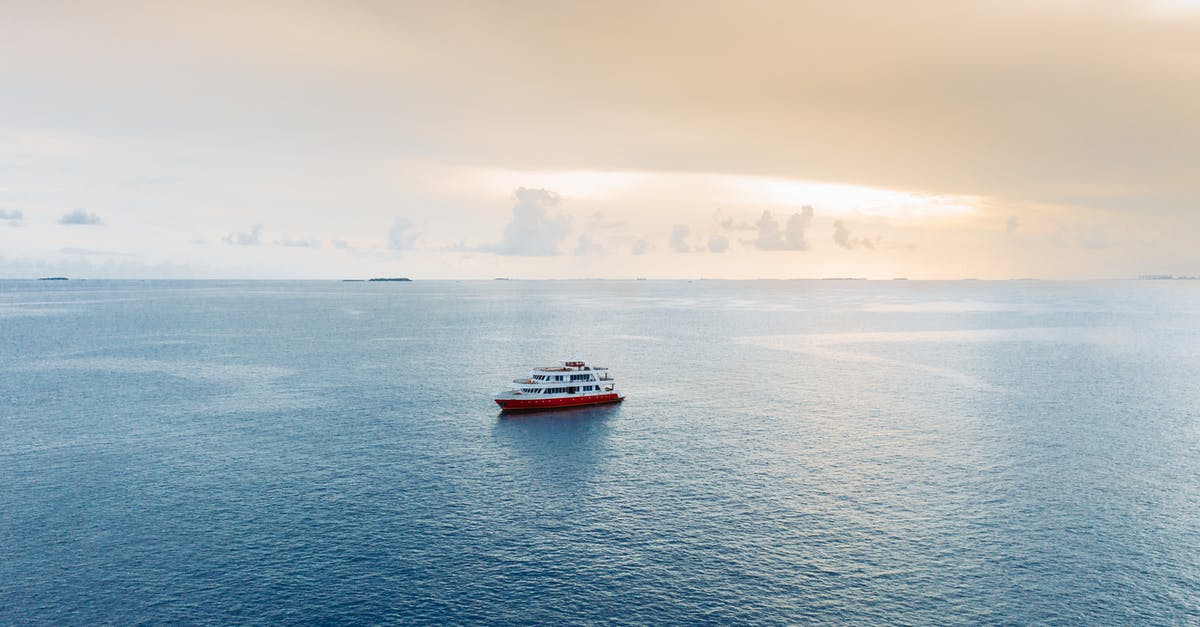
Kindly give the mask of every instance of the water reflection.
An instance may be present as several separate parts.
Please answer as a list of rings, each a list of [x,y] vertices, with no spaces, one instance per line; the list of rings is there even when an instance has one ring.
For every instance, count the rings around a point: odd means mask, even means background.
[[[591,476],[602,466],[608,453],[608,441],[613,431],[613,423],[622,410],[619,404],[599,406],[570,408],[523,413],[501,413],[495,423],[492,433],[497,443],[512,454],[514,464],[525,466],[522,470],[546,477],[568,480],[581,480]]]

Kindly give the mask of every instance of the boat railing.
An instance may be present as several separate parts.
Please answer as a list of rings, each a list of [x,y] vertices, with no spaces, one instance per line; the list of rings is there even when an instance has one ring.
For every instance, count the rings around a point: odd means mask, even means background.
[[[546,386],[555,387],[584,385],[601,381],[614,381],[615,379],[610,376],[602,376],[592,380],[559,381],[551,380],[514,379],[513,383],[521,384]]]

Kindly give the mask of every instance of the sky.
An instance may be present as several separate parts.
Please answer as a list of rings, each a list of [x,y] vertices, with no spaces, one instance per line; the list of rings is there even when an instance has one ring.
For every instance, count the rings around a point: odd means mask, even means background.
[[[1200,274],[1200,0],[808,1],[503,2],[277,1],[0,1],[0,277],[327,279],[402,275],[420,279],[595,278],[1112,278],[1151,274]]]

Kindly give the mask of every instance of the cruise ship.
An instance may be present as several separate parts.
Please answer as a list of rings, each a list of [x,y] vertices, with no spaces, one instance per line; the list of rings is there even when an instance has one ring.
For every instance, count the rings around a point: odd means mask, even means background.
[[[590,366],[578,357],[572,360],[562,360],[559,366],[534,368],[526,379],[515,379],[513,388],[496,396],[495,401],[503,411],[550,409],[578,406],[620,402],[625,398],[616,391],[614,381],[607,368]]]

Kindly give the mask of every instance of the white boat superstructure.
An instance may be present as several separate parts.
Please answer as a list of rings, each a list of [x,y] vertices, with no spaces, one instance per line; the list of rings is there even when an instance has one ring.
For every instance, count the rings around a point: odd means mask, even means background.
[[[615,389],[615,382],[607,368],[587,365],[582,359],[577,357],[569,360],[561,360],[559,366],[533,368],[526,378],[513,380],[514,385],[511,389],[496,396],[495,401],[503,410],[532,409],[543,409],[614,402],[624,399]]]

